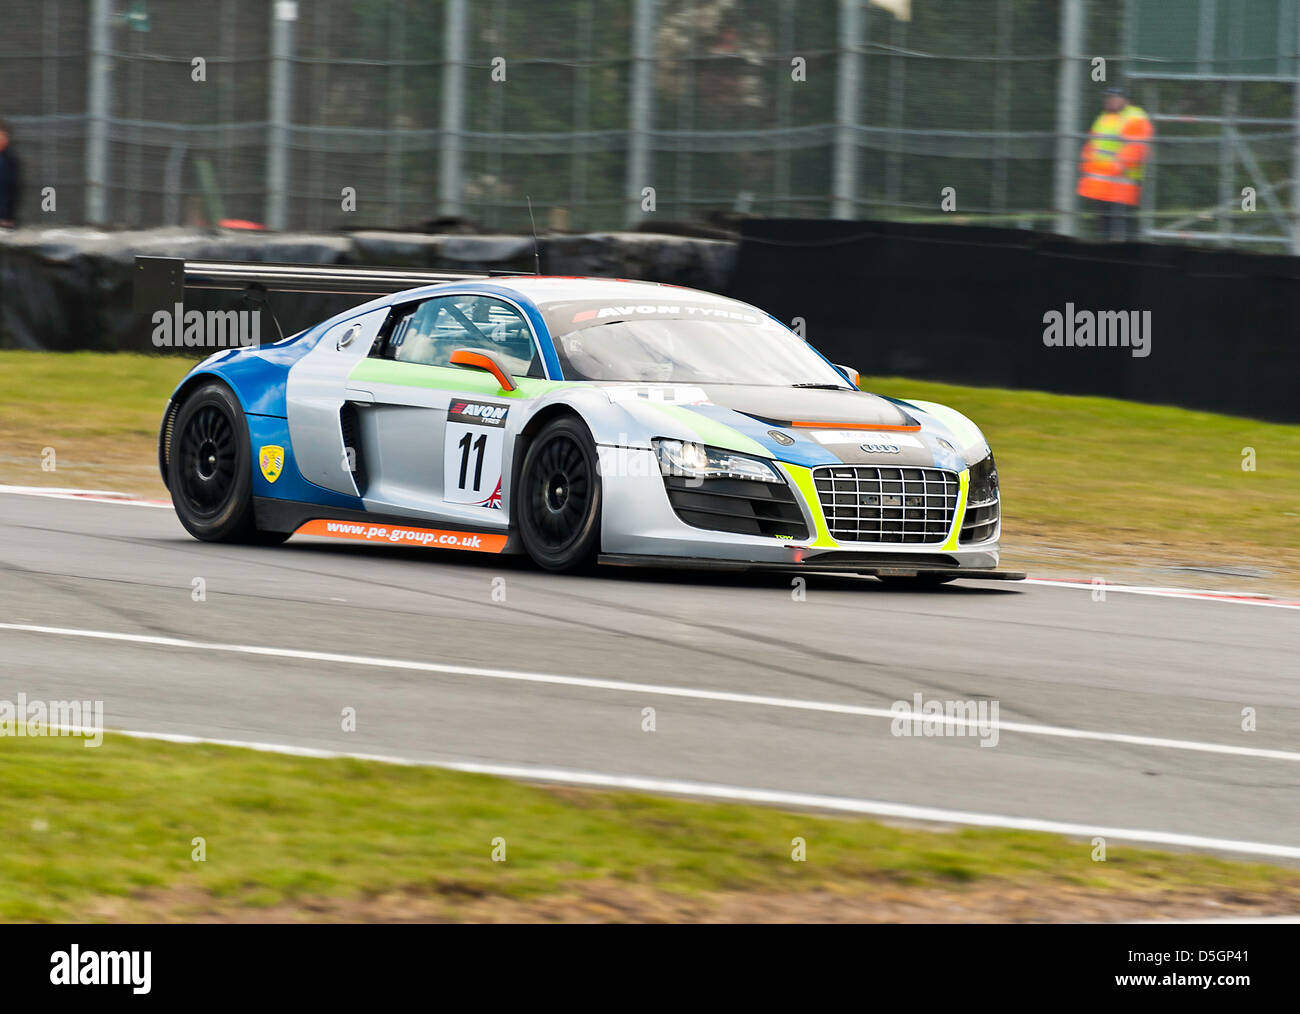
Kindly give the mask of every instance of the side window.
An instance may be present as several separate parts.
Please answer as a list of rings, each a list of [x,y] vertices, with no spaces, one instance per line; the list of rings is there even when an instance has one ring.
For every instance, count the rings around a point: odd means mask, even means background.
[[[449,366],[451,353],[460,347],[496,352],[515,375],[542,377],[541,364],[527,323],[518,310],[506,302],[488,296],[463,294],[436,297],[418,304],[395,323],[387,345],[388,355],[398,361],[436,366]]]

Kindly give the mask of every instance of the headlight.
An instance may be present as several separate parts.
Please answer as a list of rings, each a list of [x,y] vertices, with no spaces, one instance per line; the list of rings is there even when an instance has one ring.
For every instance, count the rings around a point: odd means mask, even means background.
[[[681,476],[698,479],[717,478],[743,479],[776,483],[784,481],[764,460],[692,442],[656,438],[653,442],[663,476]]]
[[[970,467],[970,481],[968,499],[970,505],[975,506],[996,501],[999,496],[998,476],[993,455],[991,453],[983,459]]]

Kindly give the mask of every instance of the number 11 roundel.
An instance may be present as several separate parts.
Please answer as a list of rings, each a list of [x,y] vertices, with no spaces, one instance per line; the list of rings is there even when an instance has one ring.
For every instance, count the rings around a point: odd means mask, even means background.
[[[453,397],[449,405],[444,444],[444,498],[447,502],[496,509],[501,509],[502,464],[504,443],[504,425],[510,408],[505,405],[473,401]]]

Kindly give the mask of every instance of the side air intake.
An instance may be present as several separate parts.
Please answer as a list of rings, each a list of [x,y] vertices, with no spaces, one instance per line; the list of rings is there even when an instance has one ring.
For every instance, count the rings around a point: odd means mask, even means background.
[[[362,448],[358,409],[354,404],[346,403],[340,411],[340,423],[346,463],[351,467],[353,477],[359,496],[364,496],[367,488],[368,478]]]

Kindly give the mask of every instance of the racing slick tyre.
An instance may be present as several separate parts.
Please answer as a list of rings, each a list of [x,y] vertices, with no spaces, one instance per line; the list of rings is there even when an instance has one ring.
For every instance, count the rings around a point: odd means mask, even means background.
[[[538,565],[550,571],[561,572],[585,569],[593,564],[600,548],[602,493],[595,443],[585,425],[575,417],[563,417],[547,424],[529,446],[521,471],[518,524],[525,549]]]
[[[886,584],[899,589],[913,589],[918,590],[935,587],[956,580],[956,576],[951,576],[927,574],[919,574],[913,577],[879,575],[878,579]]]
[[[262,532],[256,529],[251,491],[251,466],[248,430],[242,407],[228,386],[215,381],[203,384],[184,401],[176,417],[168,453],[168,483],[176,513],[183,526],[198,540],[272,545],[285,541],[289,533]]]

